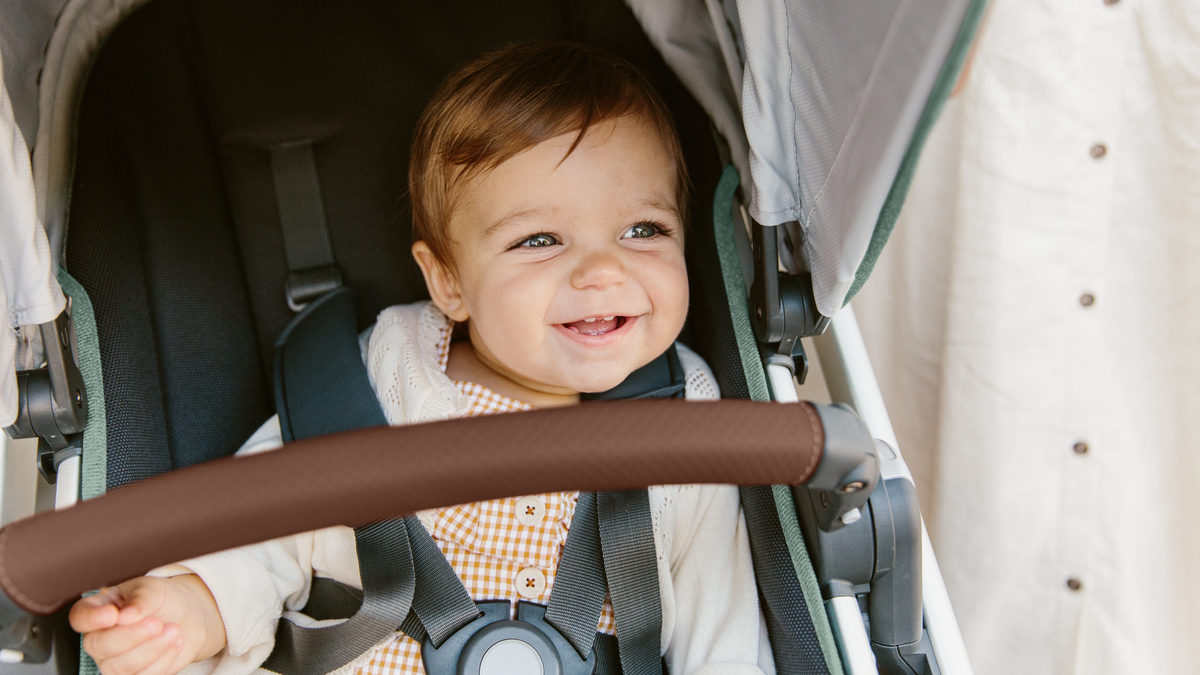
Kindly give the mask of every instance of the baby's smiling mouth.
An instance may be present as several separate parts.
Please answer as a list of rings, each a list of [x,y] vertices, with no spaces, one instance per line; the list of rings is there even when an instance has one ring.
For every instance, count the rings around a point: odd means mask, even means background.
[[[596,336],[605,334],[618,329],[626,322],[627,317],[621,316],[609,316],[605,317],[594,317],[568,323],[561,324],[566,328],[579,334]]]

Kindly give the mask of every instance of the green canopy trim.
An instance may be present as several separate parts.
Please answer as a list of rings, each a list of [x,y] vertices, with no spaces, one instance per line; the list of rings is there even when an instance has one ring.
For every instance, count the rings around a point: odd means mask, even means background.
[[[911,184],[922,149],[947,100],[952,92],[975,37],[986,7],[987,0],[971,0],[961,30],[939,75],[903,158],[897,175],[890,189],[880,213],[867,250],[844,301],[843,307],[859,292],[871,274],[879,257],[893,230]]]

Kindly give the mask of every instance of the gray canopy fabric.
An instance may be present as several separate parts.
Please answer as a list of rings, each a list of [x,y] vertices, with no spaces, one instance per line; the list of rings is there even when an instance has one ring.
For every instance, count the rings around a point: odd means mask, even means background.
[[[972,30],[981,0],[627,0],[654,44],[710,116],[742,178],[752,216],[765,225],[786,225],[784,268],[812,270],[818,310],[832,317],[869,269],[890,228],[907,183],[901,168],[910,172],[932,109],[928,104],[940,76],[953,71]],[[44,318],[20,312],[34,298],[47,308],[61,307],[61,294],[54,276],[63,249],[74,152],[75,114],[90,64],[105,38],[128,13],[148,0],[5,0],[0,3],[0,62],[3,70],[0,134],[9,141],[0,163],[0,241],[9,323]],[[18,261],[48,261],[29,266]]]
[[[24,135],[28,145],[32,147],[36,135],[38,120],[38,82],[45,56],[45,50],[56,21],[67,0],[7,0],[0,4],[0,58],[3,62],[3,83],[11,94],[13,111],[16,123]]]
[[[742,107],[749,144],[752,181],[749,212],[761,225],[787,225],[792,252],[790,270],[811,269],[818,309],[828,317],[840,309],[855,278],[887,198],[934,85],[962,28],[970,0],[848,0],[837,2],[758,2],[739,0],[738,7],[746,52]]]

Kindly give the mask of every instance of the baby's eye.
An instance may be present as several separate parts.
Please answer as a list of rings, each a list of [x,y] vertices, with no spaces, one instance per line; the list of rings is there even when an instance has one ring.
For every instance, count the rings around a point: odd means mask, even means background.
[[[651,238],[660,233],[660,228],[650,223],[638,223],[630,228],[622,237],[624,239],[647,238]]]
[[[555,236],[547,233],[540,233],[526,238],[517,244],[518,247],[535,248],[540,248],[558,245],[560,243]]]

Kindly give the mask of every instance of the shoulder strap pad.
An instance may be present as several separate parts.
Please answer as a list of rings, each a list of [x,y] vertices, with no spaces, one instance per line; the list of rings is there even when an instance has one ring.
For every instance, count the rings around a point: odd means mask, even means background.
[[[353,291],[344,287],[331,292],[312,302],[285,328],[275,343],[275,398],[284,442],[362,428],[387,424],[363,363],[356,328]]]

